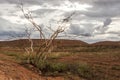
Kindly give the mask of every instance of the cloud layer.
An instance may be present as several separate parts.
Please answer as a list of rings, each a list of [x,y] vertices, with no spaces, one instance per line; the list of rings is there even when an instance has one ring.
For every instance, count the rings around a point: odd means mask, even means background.
[[[56,22],[57,21],[64,18],[65,17],[69,16],[71,13],[75,11],[76,12],[74,16],[72,17],[72,21],[70,26],[66,31],[66,33],[70,35],[74,35],[79,36],[75,38],[78,39],[83,40],[89,42],[94,42],[104,40],[120,40],[120,17],[120,0],[21,0],[21,1],[24,5],[24,7],[26,10],[30,10],[32,13],[32,15],[36,22],[41,25],[48,26],[52,23],[53,27],[55,24]],[[29,25],[29,23],[24,17],[20,9],[19,8],[20,1],[19,0],[0,0],[0,38],[1,40],[5,38],[2,37],[8,36],[10,31],[12,31],[21,32],[24,27],[24,25]],[[52,28],[54,29],[55,27]]]

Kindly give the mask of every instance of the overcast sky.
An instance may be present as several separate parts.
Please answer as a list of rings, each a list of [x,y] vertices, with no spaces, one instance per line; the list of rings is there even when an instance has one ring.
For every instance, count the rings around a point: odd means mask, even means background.
[[[77,35],[78,37],[73,38],[75,39],[82,40],[91,43],[91,42],[102,41],[107,41],[105,40],[114,41],[119,41],[120,39],[120,0],[21,0],[24,5],[24,8],[32,12],[32,15],[35,21],[39,24],[45,26],[49,26],[50,24],[54,25],[55,23],[55,21],[57,21],[68,16],[72,13],[75,12],[74,16],[72,16],[72,20],[68,29],[67,27],[66,33],[70,35]],[[19,7],[19,0],[0,0],[0,40],[4,40],[8,38],[11,33],[22,34],[25,26],[30,26],[29,22],[24,18],[22,13]],[[36,33],[33,37],[37,37]],[[50,34],[45,33],[48,35]]]

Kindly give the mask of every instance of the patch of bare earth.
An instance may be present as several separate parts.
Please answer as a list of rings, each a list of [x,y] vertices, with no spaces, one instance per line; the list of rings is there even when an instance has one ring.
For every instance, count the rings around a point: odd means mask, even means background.
[[[64,78],[60,77],[43,77],[39,75],[38,74],[31,71],[25,68],[14,61],[10,60],[10,57],[2,54],[0,54],[0,59],[1,57],[0,62],[0,80],[64,80]]]

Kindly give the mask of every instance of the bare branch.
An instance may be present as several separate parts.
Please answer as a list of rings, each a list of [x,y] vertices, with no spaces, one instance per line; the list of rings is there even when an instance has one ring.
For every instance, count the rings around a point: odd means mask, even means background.
[[[53,30],[51,25],[49,26],[44,26],[51,31],[53,32],[51,33],[49,38],[47,40],[46,35],[44,32],[44,30],[42,30],[42,26],[37,24],[35,20],[33,19],[32,14],[28,9],[27,12],[24,8],[22,3],[21,2],[21,6],[20,8],[24,16],[33,26],[32,25],[33,29],[26,28],[25,33],[26,31],[26,36],[28,39],[30,43],[30,48],[25,48],[26,52],[31,55],[32,54],[34,54],[35,55],[34,60],[35,58],[34,63],[35,64],[37,63],[41,60],[46,60],[46,59],[48,55],[48,53],[50,53],[53,49],[53,42],[59,35],[61,33],[65,32],[66,27],[67,29],[67,24],[69,23],[72,18],[72,16],[76,13],[74,12],[70,15],[67,17],[63,19],[58,21],[57,26],[54,26],[58,29]],[[39,32],[40,45],[39,46],[37,51],[35,50],[34,49],[34,44],[32,39],[31,38],[32,32],[35,31]]]

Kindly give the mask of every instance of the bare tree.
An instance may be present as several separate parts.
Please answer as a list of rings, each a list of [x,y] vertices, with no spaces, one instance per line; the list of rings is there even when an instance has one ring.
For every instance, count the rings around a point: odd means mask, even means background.
[[[59,25],[55,26],[58,28],[55,30],[54,30],[50,27],[45,26],[48,27],[46,28],[52,31],[54,33],[50,34],[50,36],[47,40],[46,34],[45,34],[43,29],[42,31],[42,26],[38,25],[34,20],[32,16],[30,11],[29,11],[26,13],[24,8],[22,3],[20,8],[24,16],[33,26],[32,25],[33,29],[33,30],[26,28],[25,33],[26,31],[26,38],[27,36],[29,43],[30,41],[30,46],[29,48],[25,48],[25,50],[29,56],[28,57],[28,63],[31,63],[35,65],[39,63],[39,61],[45,61],[47,58],[49,53],[54,50],[52,43],[53,45],[53,41],[58,37],[58,35],[66,30],[66,27],[69,22],[71,19],[71,17],[76,13],[73,13],[67,17],[61,20],[57,23]],[[40,43],[41,41],[43,42],[39,44],[39,46],[37,50],[34,50],[34,43],[32,37],[31,39],[32,31],[37,31],[39,34],[39,39]],[[33,56],[33,60],[31,62],[31,55]]]

